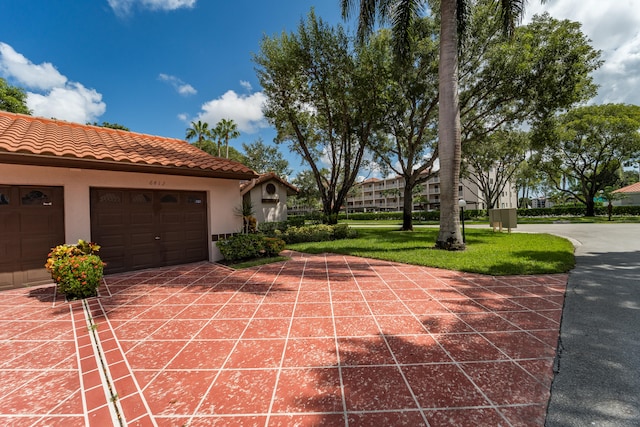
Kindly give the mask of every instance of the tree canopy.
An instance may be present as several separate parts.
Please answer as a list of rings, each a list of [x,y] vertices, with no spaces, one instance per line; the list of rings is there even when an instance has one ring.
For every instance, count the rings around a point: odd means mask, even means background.
[[[129,128],[124,126],[117,123],[112,123],[104,121],[101,124],[97,122],[90,123],[86,123],[95,126],[103,127],[108,128],[119,130],[130,131],[130,129]]]
[[[437,156],[437,130],[438,80],[437,76],[438,58],[437,27],[430,17],[414,22],[413,31],[414,36],[409,47],[411,59],[408,63],[398,63],[392,60],[392,46],[390,34],[387,30],[383,30],[370,39],[370,50],[376,52],[383,60],[379,61],[385,66],[383,78],[385,82],[381,99],[384,115],[380,124],[380,137],[371,141],[370,149],[374,152],[374,160],[381,165],[384,171],[390,170],[403,178],[405,186],[403,192],[403,230],[412,230],[413,193],[416,187],[433,175],[433,163]]]
[[[263,109],[266,118],[277,130],[276,142],[288,144],[292,151],[298,153],[310,167],[321,195],[324,216],[327,221],[334,223],[360,168],[366,148],[375,136],[375,127],[380,124],[381,104],[377,98],[381,92],[380,66],[376,61],[379,57],[367,54],[366,46],[355,48],[341,26],[333,28],[318,18],[312,10],[306,19],[302,20],[296,33],[283,33],[279,36],[265,37],[261,43],[260,52],[254,56],[258,77],[267,99]],[[321,172],[325,166],[330,173],[326,176]]]
[[[15,113],[31,115],[31,111],[26,104],[27,94],[22,88],[8,84],[6,80],[0,77],[0,110]]]
[[[615,185],[620,178],[620,172],[625,160],[640,156],[640,106],[620,104],[605,104],[578,107],[562,115],[555,121],[550,138],[539,152],[539,166],[545,173],[548,180],[558,192],[570,195],[586,205],[586,216],[594,216],[594,197],[608,186]]]
[[[525,160],[529,144],[528,134],[520,131],[513,131],[509,132],[494,132],[479,143],[466,145],[462,168],[464,177],[477,186],[482,195],[487,209],[498,207],[503,193],[511,191],[516,173],[519,169],[520,164]]]
[[[289,167],[289,163],[283,156],[278,147],[266,145],[261,138],[249,144],[242,143],[244,154],[244,159],[243,163],[260,174],[272,172],[283,178],[293,173]]]
[[[577,23],[555,20],[546,14],[535,18],[531,24],[516,29],[513,40],[505,40],[493,9],[482,2],[469,10],[470,35],[465,41],[465,48],[461,53],[460,94],[462,138],[464,165],[463,174],[479,185],[489,206],[493,206],[528,149],[528,139],[520,138],[514,130],[525,124],[536,126],[555,114],[589,98],[596,91],[590,73],[600,65],[599,53],[592,48]],[[435,18],[428,16],[414,21],[408,51],[410,59],[406,64],[390,60],[392,47],[388,30],[382,30],[370,38],[371,48],[384,52],[386,85],[382,97],[385,114],[383,121],[384,138],[375,139],[371,147],[375,154],[375,160],[405,179],[403,229],[411,230],[411,195],[415,186],[427,180],[433,173],[434,161],[439,155],[437,130],[438,118],[438,26]],[[492,177],[487,174],[493,168]]]
[[[222,118],[216,125],[215,128],[211,130],[211,136],[216,138],[217,142],[218,150],[218,156],[221,157],[221,150],[222,142],[224,142],[226,148],[225,155],[226,158],[229,158],[229,140],[234,139],[240,136],[240,133],[237,128],[237,124],[231,119],[226,119]]]

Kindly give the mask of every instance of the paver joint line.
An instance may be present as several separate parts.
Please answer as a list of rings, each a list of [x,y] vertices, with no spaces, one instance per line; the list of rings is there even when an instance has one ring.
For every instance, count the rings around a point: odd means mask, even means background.
[[[84,312],[86,320],[86,325],[92,344],[95,357],[99,364],[98,368],[109,407],[113,422],[123,427],[122,410],[118,401],[116,392],[114,394],[113,381],[110,375],[107,364],[102,351],[99,338],[97,332],[98,325],[94,323],[87,301],[83,298],[82,303],[82,308]]]

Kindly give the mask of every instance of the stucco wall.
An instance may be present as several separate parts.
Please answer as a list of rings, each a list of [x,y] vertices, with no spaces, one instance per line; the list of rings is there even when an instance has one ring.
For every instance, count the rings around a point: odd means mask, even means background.
[[[286,188],[277,181],[272,180],[260,184],[250,190],[251,200],[254,210],[255,216],[259,224],[266,222],[275,222],[286,221],[287,217],[287,205],[286,207],[287,195]],[[263,193],[263,188],[269,183],[273,183],[276,188],[276,193],[278,196],[278,203],[262,203]]]
[[[207,195],[208,217],[208,240],[210,244],[209,256],[210,262],[223,258],[210,237],[213,234],[235,233],[242,228],[242,221],[234,212],[234,208],[241,205],[241,198],[239,190],[239,181],[233,180],[165,175],[46,167],[0,164],[0,184],[21,185],[64,186],[65,234],[66,243],[76,243],[78,239],[90,239],[90,187],[103,187],[165,190],[182,190],[205,191]]]

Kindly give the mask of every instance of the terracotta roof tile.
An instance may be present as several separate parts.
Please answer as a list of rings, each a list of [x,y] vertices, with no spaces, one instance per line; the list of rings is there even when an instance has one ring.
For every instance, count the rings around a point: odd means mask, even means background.
[[[183,140],[163,137],[29,116],[0,111],[0,162],[27,163],[61,165],[66,161],[80,162],[87,168],[124,170],[122,169],[145,170],[152,172],[217,177],[236,179],[249,179],[256,176],[255,172],[243,164],[231,160],[211,156]]]
[[[242,195],[245,194],[257,185],[266,182],[270,180],[275,180],[279,182],[286,187],[289,195],[298,194],[300,190],[295,186],[291,184],[273,172],[268,172],[270,173],[262,174],[257,178],[240,184],[240,189]]]
[[[381,179],[373,177],[366,179],[359,183],[362,184],[371,183],[375,183],[381,181]]]
[[[638,182],[614,191],[614,193],[640,193],[640,182]]]

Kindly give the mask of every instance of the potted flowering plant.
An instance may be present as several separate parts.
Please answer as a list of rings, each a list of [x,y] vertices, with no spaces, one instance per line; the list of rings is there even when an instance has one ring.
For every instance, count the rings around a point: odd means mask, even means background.
[[[67,299],[79,299],[96,296],[99,285],[103,275],[103,269],[105,265],[96,253],[101,247],[95,243],[79,240],[77,244],[73,245],[66,244],[55,246],[49,254],[45,267],[50,271],[52,278],[57,285],[60,292],[66,295]]]

